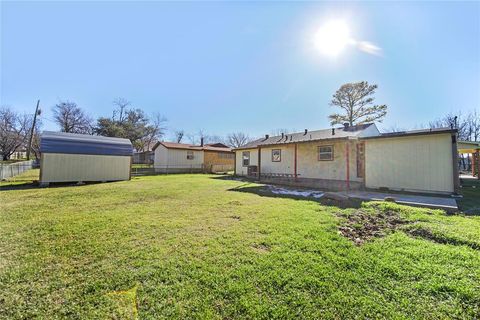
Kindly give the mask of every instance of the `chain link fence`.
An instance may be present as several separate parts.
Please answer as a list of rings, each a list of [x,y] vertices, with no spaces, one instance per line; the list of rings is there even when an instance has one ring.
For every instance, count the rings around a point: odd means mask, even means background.
[[[24,161],[9,163],[4,163],[0,162],[0,180],[5,180],[12,177],[16,176],[26,171],[31,169],[38,168],[40,163],[36,160],[27,160],[29,161]]]

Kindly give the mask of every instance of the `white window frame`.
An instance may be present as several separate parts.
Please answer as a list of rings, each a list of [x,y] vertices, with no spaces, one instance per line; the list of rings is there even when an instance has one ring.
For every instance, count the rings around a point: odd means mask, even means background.
[[[334,159],[334,146],[332,145],[322,145],[317,147],[317,160],[320,161],[333,161]],[[330,151],[321,151],[322,148],[329,148],[332,150]],[[322,158],[322,155],[328,155],[328,154],[330,155],[329,158]]]
[[[250,151],[243,151],[242,154],[242,166],[244,167],[248,167],[250,164]],[[248,163],[246,164],[245,165],[245,160],[248,160]]]

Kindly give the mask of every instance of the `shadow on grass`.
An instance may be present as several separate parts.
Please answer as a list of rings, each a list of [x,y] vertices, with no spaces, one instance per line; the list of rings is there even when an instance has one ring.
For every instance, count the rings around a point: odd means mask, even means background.
[[[13,183],[7,182],[5,186],[3,183],[0,183],[0,191],[9,191],[20,190],[35,189],[39,188],[38,182],[29,182],[17,183]]]
[[[248,193],[255,194],[262,197],[283,198],[297,200],[307,201],[311,201],[316,202],[322,205],[328,206],[332,206],[344,209],[347,208],[360,208],[363,201],[354,199],[351,199],[343,201],[336,200],[323,197],[320,198],[300,196],[291,194],[277,194],[272,192],[269,188],[262,185],[257,185],[251,182],[245,181],[245,183],[233,188],[226,190],[228,191]],[[301,190],[296,188],[295,190]]]
[[[50,183],[50,185],[45,187],[40,187],[39,182],[37,181],[28,181],[30,182],[16,183],[6,182],[9,184],[5,185],[0,184],[0,191],[14,191],[18,190],[41,189],[59,188],[64,187],[80,187],[90,185],[109,183],[119,182],[120,181],[92,182],[85,182],[80,184],[76,183],[66,182]]]

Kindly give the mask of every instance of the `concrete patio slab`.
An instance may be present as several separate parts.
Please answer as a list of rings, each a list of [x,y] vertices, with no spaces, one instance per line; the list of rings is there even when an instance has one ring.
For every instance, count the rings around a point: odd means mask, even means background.
[[[447,197],[420,196],[414,195],[398,194],[386,193],[363,191],[350,191],[346,192],[337,192],[345,195],[350,198],[357,199],[365,201],[371,201],[373,200],[382,201],[386,198],[393,198],[396,203],[414,206],[431,208],[434,209],[442,209],[448,212],[454,212],[458,211],[458,207],[455,199]]]

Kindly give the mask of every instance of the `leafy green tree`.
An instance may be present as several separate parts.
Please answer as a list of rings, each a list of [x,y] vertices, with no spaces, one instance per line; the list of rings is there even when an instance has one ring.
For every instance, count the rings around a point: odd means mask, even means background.
[[[371,85],[366,81],[361,82],[353,83],[347,83],[341,86],[335,93],[330,103],[331,106],[342,109],[342,113],[335,113],[330,115],[329,118],[332,125],[347,123],[352,126],[353,125],[373,122],[378,120],[380,123],[387,113],[387,105],[373,105],[375,91],[379,87],[376,85]]]

